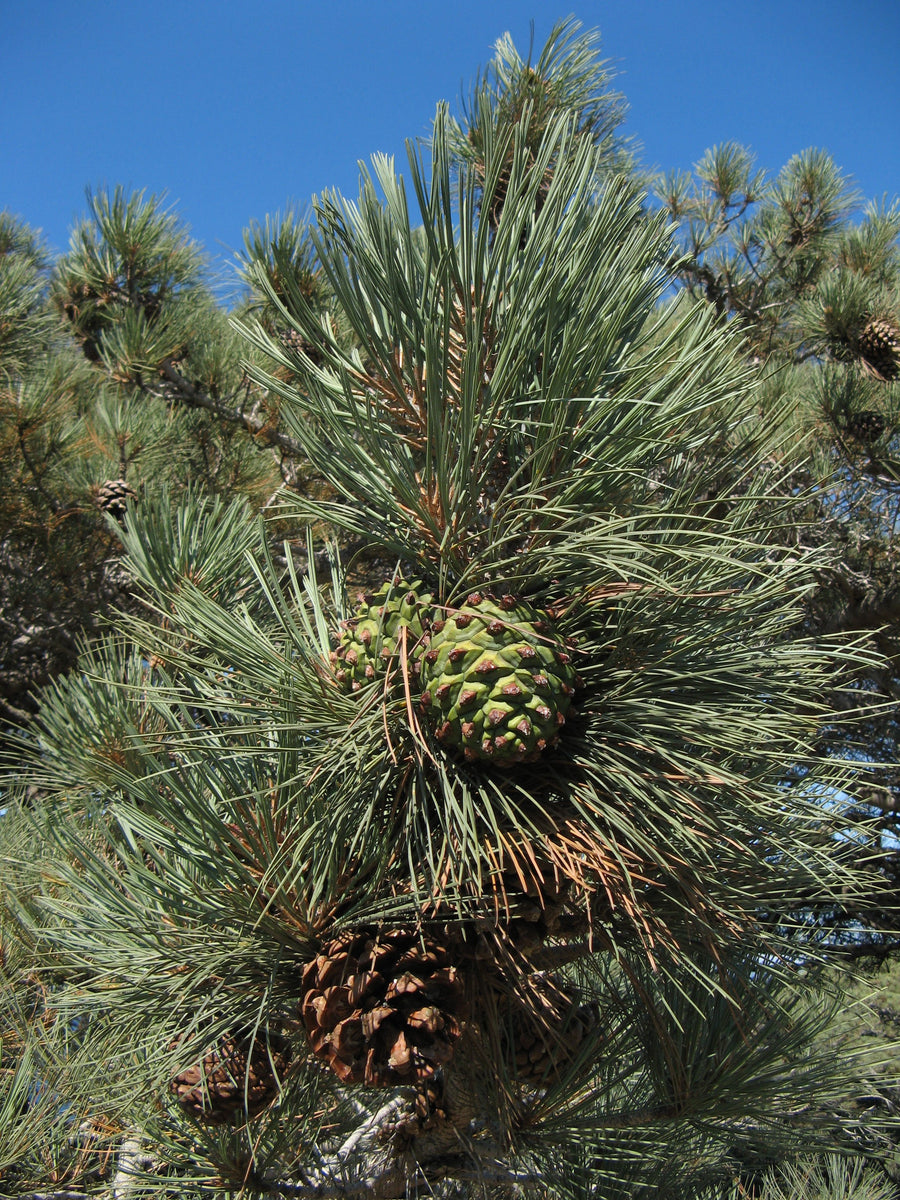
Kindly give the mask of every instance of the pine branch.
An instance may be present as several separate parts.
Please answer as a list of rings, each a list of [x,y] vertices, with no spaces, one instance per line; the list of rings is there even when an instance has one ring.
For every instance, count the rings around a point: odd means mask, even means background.
[[[157,1171],[161,1165],[160,1160],[146,1149],[144,1136],[136,1133],[126,1138],[119,1149],[117,1163],[117,1169],[111,1185],[111,1200],[126,1200],[139,1187],[147,1174]]]
[[[178,371],[171,361],[167,360],[160,364],[159,371],[170,384],[170,388],[143,385],[142,390],[168,400],[176,398],[190,407],[208,412],[217,418],[245,429],[261,446],[278,450],[295,464],[305,458],[302,444],[281,429],[268,418],[262,418],[247,412],[244,407],[215,397],[195,386]],[[249,380],[245,387],[249,390]]]
[[[11,725],[22,727],[26,725],[33,715],[32,713],[16,705],[0,695],[0,720]]]
[[[386,1124],[406,1106],[414,1094],[411,1090],[398,1094],[373,1114],[348,1137],[337,1153],[337,1159],[345,1163],[354,1153],[361,1149],[368,1149],[382,1128]]]
[[[298,1181],[289,1181],[262,1175],[253,1181],[275,1194],[298,1200],[399,1200],[417,1187],[428,1187],[443,1180],[477,1183],[485,1186],[514,1187],[545,1182],[544,1177],[536,1172],[521,1171],[505,1166],[499,1161],[473,1165],[467,1156],[447,1156],[428,1164],[427,1170],[412,1162],[403,1168],[392,1165],[383,1170],[371,1169],[350,1177],[338,1175],[327,1169],[307,1173]]]
[[[96,1193],[88,1193],[70,1190],[56,1190],[47,1192],[38,1191],[25,1193],[20,1196],[16,1197],[16,1200],[96,1200]]]
[[[60,501],[46,490],[43,481],[42,474],[30,453],[26,439],[26,433],[28,429],[28,423],[17,422],[16,432],[19,451],[37,490],[52,512],[57,515],[64,511]]]

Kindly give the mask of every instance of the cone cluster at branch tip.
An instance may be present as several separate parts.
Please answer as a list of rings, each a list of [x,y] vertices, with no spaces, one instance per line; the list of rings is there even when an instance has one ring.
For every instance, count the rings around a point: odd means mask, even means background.
[[[462,752],[465,759],[484,761],[503,767],[536,760],[544,750],[557,743],[579,681],[568,652],[556,636],[547,617],[516,596],[473,592],[460,607],[437,607],[419,583],[396,580],[369,596],[363,596],[353,617],[343,623],[339,643],[331,657],[336,680],[344,691],[358,690],[399,665],[404,631],[406,678],[418,692],[419,707],[440,743]],[[394,670],[394,680],[403,686],[403,671]]]

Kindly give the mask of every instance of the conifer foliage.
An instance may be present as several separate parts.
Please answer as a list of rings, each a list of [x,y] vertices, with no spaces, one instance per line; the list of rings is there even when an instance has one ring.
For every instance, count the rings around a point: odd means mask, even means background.
[[[677,269],[680,286],[744,328],[745,353],[762,371],[761,412],[788,404],[796,438],[807,446],[807,454],[786,473],[784,491],[798,493],[804,505],[784,535],[785,541],[832,549],[805,604],[807,625],[821,634],[864,630],[877,656],[857,670],[855,685],[859,698],[870,702],[865,728],[833,724],[827,737],[834,753],[863,754],[879,767],[872,774],[864,801],[883,823],[876,837],[895,844],[899,795],[897,705],[900,694],[900,562],[896,532],[900,515],[900,410],[897,387],[900,343],[900,207],[883,201],[861,207],[858,193],[826,152],[810,148],[795,156],[775,175],[756,169],[749,150],[728,142],[708,151],[690,174],[673,172],[660,179],[657,193],[678,225],[681,256]],[[894,912],[884,911],[881,934],[870,943],[879,955],[896,946]],[[888,871],[896,881],[896,861]]]
[[[764,1141],[772,1154],[837,1134],[839,1121],[817,1128],[810,1102],[839,1094],[846,1069],[812,1042],[830,1018],[803,906],[826,895],[864,906],[875,877],[858,864],[839,797],[854,785],[850,768],[816,753],[818,730],[852,652],[793,635],[817,558],[778,547],[777,429],[755,422],[754,378],[735,334],[702,303],[658,307],[670,284],[670,234],[590,124],[532,103],[535,70],[555,85],[593,63],[593,41],[565,24],[534,68],[503,41],[498,58],[506,88],[528,85],[522,104],[494,104],[494,75],[478,84],[464,132],[478,162],[458,154],[461,126],[439,107],[428,146],[411,147],[407,183],[377,157],[355,203],[331,192],[318,200],[309,237],[335,312],[329,313],[275,246],[247,266],[267,305],[242,323],[249,374],[324,485],[311,495],[285,494],[281,515],[308,525],[308,572],[271,554],[261,525],[244,506],[188,496],[172,529],[167,502],[143,502],[120,530],[128,567],[147,601],[47,691],[32,736],[28,777],[46,799],[28,818],[43,844],[41,874],[23,870],[6,903],[39,973],[54,981],[46,1006],[77,1030],[81,1055],[107,1063],[104,1086],[60,1055],[59,1085],[116,1131],[113,1191],[300,1197],[492,1193],[582,1197],[701,1191]],[[349,535],[375,546],[368,592],[354,598],[339,548]],[[712,513],[703,489],[711,470],[731,501]],[[84,335],[104,350],[102,319],[86,309]],[[321,533],[329,531],[330,570],[313,570]]]
[[[0,448],[4,466],[0,485],[0,723],[21,722],[35,707],[35,690],[76,664],[79,638],[96,633],[106,611],[131,602],[130,581],[121,569],[114,523],[121,523],[144,491],[152,497],[167,488],[173,499],[191,487],[212,494],[244,495],[259,504],[281,482],[277,465],[255,447],[244,428],[220,422],[201,406],[172,405],[172,389],[193,389],[194,397],[222,396],[233,410],[235,392],[249,402],[235,336],[208,289],[202,254],[161,198],[114,189],[89,196],[90,212],[75,230],[69,251],[51,267],[43,246],[21,221],[0,213]]]

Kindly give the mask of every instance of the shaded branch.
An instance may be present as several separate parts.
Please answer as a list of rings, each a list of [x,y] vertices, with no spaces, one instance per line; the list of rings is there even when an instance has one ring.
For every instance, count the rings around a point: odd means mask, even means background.
[[[18,1199],[20,1200],[96,1200],[95,1196],[88,1193],[62,1189],[64,1190],[42,1192],[38,1191],[25,1194]]]
[[[169,382],[171,388],[159,390],[143,386],[144,391],[156,395],[162,394],[165,399],[177,399],[190,407],[208,412],[217,418],[240,427],[250,434],[257,443],[267,448],[278,450],[291,459],[301,459],[305,457],[303,446],[297,439],[273,426],[270,420],[244,411],[242,407],[218,399],[196,387],[177,370],[169,359],[159,366],[160,374]]]

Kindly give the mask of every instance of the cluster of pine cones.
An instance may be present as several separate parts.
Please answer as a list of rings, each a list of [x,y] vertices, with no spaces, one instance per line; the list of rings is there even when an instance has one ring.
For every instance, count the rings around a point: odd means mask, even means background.
[[[597,1019],[562,982],[527,967],[531,952],[556,933],[568,900],[565,883],[528,889],[509,871],[498,882],[507,912],[498,935],[523,967],[521,993],[510,994],[498,959],[481,951],[478,935],[465,926],[357,929],[326,938],[302,971],[297,1015],[312,1054],[344,1084],[415,1087],[416,1102],[394,1131],[398,1137],[414,1136],[443,1118],[442,1079],[466,1027],[478,1028],[478,1006],[488,994],[495,1017],[500,1010],[504,1044],[496,1048],[521,1086],[546,1087],[575,1054]],[[351,695],[375,685],[394,697],[405,690],[438,742],[465,759],[508,769],[534,760],[557,742],[579,680],[568,649],[556,634],[549,616],[516,596],[474,592],[454,607],[439,606],[421,584],[396,578],[373,593],[360,596],[353,617],[343,622],[330,663],[336,686]],[[216,1122],[243,1120],[271,1103],[291,1062],[290,1045],[272,1032],[257,1042],[226,1036],[171,1081],[170,1090],[181,1106],[199,1119]]]
[[[464,980],[466,970],[479,972],[482,989],[486,969],[457,943],[436,940],[405,929],[350,933],[328,941],[304,969],[299,1009],[311,1053],[347,1084],[358,1083],[372,1088],[411,1085],[416,1089],[409,1110],[389,1132],[408,1137],[421,1133],[446,1116],[443,1105],[443,1068],[451,1063],[470,1011]],[[549,1087],[569,1068],[598,1024],[596,1009],[581,1002],[576,990],[539,971],[522,979],[522,990],[511,994],[497,975],[493,1004],[503,1042],[499,1048],[517,1085],[531,1090]],[[223,1036],[193,1064],[170,1079],[170,1091],[180,1106],[195,1118],[213,1124],[237,1124],[260,1113],[276,1098],[294,1057],[290,1041],[270,1030],[257,1036]]]
[[[466,760],[488,762],[501,768],[535,760],[558,740],[579,681],[568,650],[555,634],[550,620],[518,596],[472,592],[459,607],[439,607],[419,583],[397,579],[369,596],[361,595],[355,615],[344,622],[338,646],[331,655],[335,679],[342,689],[353,692],[379,680],[388,691],[406,687],[440,743],[461,753]]]

